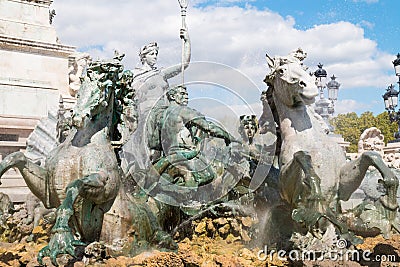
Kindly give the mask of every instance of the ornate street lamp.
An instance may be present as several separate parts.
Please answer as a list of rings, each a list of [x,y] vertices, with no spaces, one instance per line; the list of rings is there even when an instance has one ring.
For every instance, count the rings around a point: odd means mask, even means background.
[[[395,111],[396,108],[398,104],[398,99],[399,91],[396,90],[393,84],[390,84],[386,90],[385,94],[382,96],[384,100],[385,108],[388,111],[389,119],[391,123],[396,122],[398,123],[398,132],[395,133],[394,136],[396,138],[395,142],[398,142],[400,137],[400,111]]]
[[[389,119],[391,123],[396,122],[398,123],[398,131],[393,136],[397,139],[392,142],[399,142],[400,140],[400,112],[395,110],[398,105],[398,99],[399,91],[396,90],[394,84],[390,84],[386,90],[385,94],[382,96],[384,100],[385,108],[388,111]],[[400,88],[400,54],[399,52],[396,59],[392,62],[394,66],[396,76],[399,77],[399,81],[398,82]]]
[[[326,83],[327,72],[322,68],[323,66],[323,64],[319,63],[318,65],[318,69],[314,72],[314,76],[316,77],[315,85],[316,84],[319,90],[321,100],[322,99],[324,98],[324,90]]]
[[[383,96],[382,96],[384,100],[385,105],[385,109],[388,110],[389,113],[394,111],[398,104],[398,97],[399,93],[395,88],[393,84],[392,84],[388,86],[387,90]]]
[[[328,120],[330,116],[334,113],[334,105],[337,98],[340,85],[336,80],[337,77],[333,75],[328,83],[326,83],[327,72],[322,68],[323,66],[320,62],[318,68],[313,74],[315,77],[315,83],[319,90],[319,100],[316,101],[315,106],[315,111],[324,118],[331,130],[334,128],[329,124]],[[327,86],[328,90],[328,99],[325,98],[324,91]]]
[[[328,91],[328,97],[332,102],[333,105],[336,100],[337,100],[339,88],[341,84],[338,82],[336,80],[337,76],[336,78],[335,75],[333,75],[327,85]]]
[[[400,84],[400,52],[399,54],[398,52],[397,57],[393,62],[393,63],[395,70],[396,76],[398,76],[399,77],[399,81],[398,83]]]

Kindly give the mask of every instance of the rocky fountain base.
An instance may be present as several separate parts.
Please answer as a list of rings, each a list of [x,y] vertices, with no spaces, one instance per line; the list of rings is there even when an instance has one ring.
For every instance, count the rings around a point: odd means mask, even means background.
[[[400,266],[400,235],[394,235],[388,240],[380,236],[373,238],[366,238],[364,244],[349,248],[353,251],[357,251],[360,255],[367,255],[370,262],[363,258],[357,259],[323,258],[305,259],[293,260],[293,256],[300,255],[293,251],[287,251],[285,256],[273,251],[272,246],[266,254],[266,248],[257,237],[262,235],[257,229],[259,223],[257,219],[247,216],[233,216],[223,217],[210,216],[195,220],[190,220],[180,231],[175,233],[174,238],[180,247],[174,252],[149,249],[134,257],[123,256],[123,251],[128,249],[129,240],[121,241],[116,244],[108,244],[96,242],[89,245],[85,248],[79,246],[76,251],[77,257],[67,256],[58,257],[58,261],[61,266],[116,266],[189,267],[247,267],[256,266],[260,267],[271,266]],[[32,224],[28,225],[24,224],[27,214],[22,206],[19,210],[5,220],[0,229],[1,236],[0,249],[0,266],[38,266],[36,258],[38,253],[49,241],[49,232],[52,226],[48,220],[41,220],[40,225],[34,228]],[[48,258],[44,258],[44,263],[48,266],[53,266]]]

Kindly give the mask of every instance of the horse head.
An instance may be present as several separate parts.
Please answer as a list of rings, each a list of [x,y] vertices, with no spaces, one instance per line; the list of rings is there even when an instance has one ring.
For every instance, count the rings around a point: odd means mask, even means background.
[[[122,72],[123,66],[119,61],[113,60],[115,61],[108,61],[104,62],[100,61],[93,62],[87,69],[87,74],[84,78],[77,96],[77,102],[73,110],[72,119],[72,123],[75,127],[80,128],[84,127],[88,121],[93,120],[100,114],[109,113],[113,107],[115,91],[120,74]],[[113,117],[109,114],[105,114],[110,119]]]
[[[266,56],[269,67],[271,71],[263,81],[268,85],[273,87],[273,93],[275,98],[289,107],[295,107],[303,105],[309,105],[315,102],[315,98],[318,94],[318,90],[314,82],[314,81],[301,62],[305,58],[303,57],[299,58],[292,54],[286,57],[278,57],[272,58],[267,54]]]

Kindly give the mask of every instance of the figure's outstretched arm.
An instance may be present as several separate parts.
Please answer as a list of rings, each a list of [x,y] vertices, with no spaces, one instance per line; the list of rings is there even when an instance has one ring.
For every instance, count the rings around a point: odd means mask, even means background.
[[[232,135],[219,126],[212,122],[208,121],[203,117],[196,117],[189,122],[202,130],[208,133],[212,136],[218,138],[224,139],[226,144],[227,145],[228,145],[232,142],[238,142]]]
[[[191,44],[189,36],[187,29],[187,27],[186,27],[180,30],[180,38],[184,40],[184,55],[183,62],[185,70],[189,65],[191,56]],[[182,67],[181,64],[179,64],[163,69],[161,73],[166,81],[167,80],[178,75],[182,71]]]

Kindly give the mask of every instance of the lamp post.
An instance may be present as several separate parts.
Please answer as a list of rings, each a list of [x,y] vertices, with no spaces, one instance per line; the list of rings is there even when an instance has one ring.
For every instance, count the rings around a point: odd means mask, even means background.
[[[326,122],[331,130],[334,128],[329,124],[328,118],[334,113],[334,106],[337,99],[339,89],[340,85],[336,80],[337,77],[333,75],[328,83],[326,83],[327,72],[322,68],[323,66],[320,62],[318,65],[318,69],[313,73],[315,77],[315,83],[319,91],[319,98],[315,104],[315,110]],[[324,92],[326,87],[328,90],[328,100],[325,96]]]
[[[398,82],[400,86],[400,53],[398,53],[397,56],[397,58],[392,62],[394,66],[396,76],[399,77],[399,81]]]
[[[400,142],[400,111],[396,111],[396,107],[398,106],[398,99],[399,91],[396,90],[394,84],[390,84],[386,90],[385,94],[382,96],[384,100],[385,108],[388,112],[390,123],[397,122],[398,126],[398,130],[394,135],[394,136],[396,140],[391,141],[394,142]],[[399,80],[398,83],[400,88],[400,53],[398,53],[396,59],[392,62],[394,66],[396,76],[397,76]]]
[[[398,104],[398,99],[399,91],[396,90],[393,84],[390,84],[386,90],[385,94],[382,96],[384,100],[385,108],[388,111],[389,119],[391,123],[396,122],[398,123],[398,130],[394,135],[394,136],[396,140],[393,141],[398,142],[400,137],[400,112],[395,110]]]
[[[336,100],[337,102],[339,88],[341,84],[338,82],[336,80],[337,77],[334,75],[333,75],[327,85],[328,91],[328,97],[330,101],[331,99],[333,106],[335,102]]]
[[[327,72],[322,68],[323,66],[323,64],[319,63],[318,65],[318,69],[314,72],[314,76],[316,77],[315,85],[316,84],[319,90],[320,98],[323,99],[324,97],[324,91],[326,83]]]

